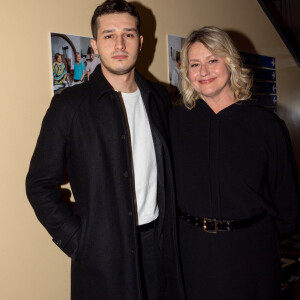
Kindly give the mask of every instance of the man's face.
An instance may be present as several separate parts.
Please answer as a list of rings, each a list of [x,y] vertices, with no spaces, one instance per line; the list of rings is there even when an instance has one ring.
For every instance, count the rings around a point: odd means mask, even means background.
[[[141,48],[143,40],[143,37],[138,35],[136,18],[127,13],[117,13],[113,14],[103,15],[98,18],[98,28],[97,41],[93,40],[91,42],[94,52],[100,56],[102,70],[117,75],[123,75],[128,73],[133,70],[138,56],[138,53]]]

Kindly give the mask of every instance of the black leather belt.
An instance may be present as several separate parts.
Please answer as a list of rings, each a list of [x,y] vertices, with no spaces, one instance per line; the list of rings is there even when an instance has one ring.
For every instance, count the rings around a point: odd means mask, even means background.
[[[155,227],[154,226],[156,220],[155,220],[153,221],[152,222],[141,225],[136,226],[137,233],[138,232],[144,232],[149,230]]]
[[[246,219],[236,220],[224,220],[214,219],[208,218],[196,217],[190,214],[179,208],[178,207],[178,212],[179,216],[189,224],[203,228],[204,231],[210,233],[216,233],[219,231],[231,231],[236,229],[240,229],[248,227],[264,218],[266,214],[266,212],[264,212],[260,214]]]

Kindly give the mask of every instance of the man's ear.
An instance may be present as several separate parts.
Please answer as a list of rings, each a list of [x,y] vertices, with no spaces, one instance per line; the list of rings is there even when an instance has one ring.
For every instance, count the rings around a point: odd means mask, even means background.
[[[91,40],[90,42],[95,54],[99,54],[98,51],[97,44],[96,40],[92,39]]]
[[[140,39],[140,43],[139,48],[140,52],[142,50],[143,38],[143,37],[141,34],[139,38]]]

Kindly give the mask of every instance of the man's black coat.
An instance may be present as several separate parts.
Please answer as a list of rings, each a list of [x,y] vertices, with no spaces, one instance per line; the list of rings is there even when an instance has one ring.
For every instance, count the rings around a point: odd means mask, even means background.
[[[71,288],[72,299],[88,300],[104,299],[129,300],[142,299],[140,282],[136,230],[130,139],[128,132],[126,118],[117,92],[112,89],[98,66],[87,83],[75,86],[54,97],[43,121],[41,130],[31,162],[26,184],[28,198],[38,218],[53,238],[54,242],[68,255],[72,257]],[[159,85],[146,80],[136,72],[135,78],[140,90],[148,115],[155,147],[158,172],[158,204],[160,213],[157,234],[163,258],[167,299],[183,299],[176,237],[175,216],[175,205],[168,142],[168,129],[167,114],[169,107],[167,91]],[[64,179],[65,167],[75,200],[74,211],[70,210],[69,206],[62,201],[62,193],[60,186]]]

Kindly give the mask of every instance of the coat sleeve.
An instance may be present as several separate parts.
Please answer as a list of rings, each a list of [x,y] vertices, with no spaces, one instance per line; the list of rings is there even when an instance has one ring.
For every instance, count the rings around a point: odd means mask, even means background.
[[[62,191],[60,187],[64,180],[65,159],[67,150],[68,136],[72,119],[72,114],[63,100],[60,96],[55,96],[43,120],[41,129],[35,149],[30,163],[30,167],[26,179],[26,190],[29,201],[33,208],[38,219],[52,236],[53,240],[67,255],[71,256],[76,252],[80,230],[80,218],[72,213],[71,207],[62,201]]]
[[[275,145],[273,151],[269,168],[269,183],[270,189],[275,205],[277,212],[276,221],[280,234],[285,233],[295,229],[295,228],[299,223],[299,189],[297,171],[291,142],[287,127],[283,121],[279,120],[278,126],[276,126],[275,133],[276,133],[275,140]]]

